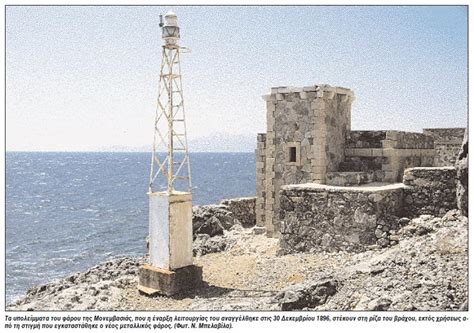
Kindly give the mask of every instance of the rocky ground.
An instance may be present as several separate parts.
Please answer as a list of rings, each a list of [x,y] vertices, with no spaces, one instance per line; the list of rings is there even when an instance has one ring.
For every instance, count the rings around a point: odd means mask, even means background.
[[[30,289],[24,298],[9,306],[8,310],[291,310],[296,309],[335,310],[457,310],[467,308],[467,218],[459,215],[457,211],[449,211],[443,218],[423,215],[412,220],[399,231],[399,244],[383,249],[376,249],[358,254],[344,253],[295,254],[279,255],[278,240],[265,237],[260,228],[244,228],[238,225],[226,230],[219,236],[198,236],[194,244],[195,262],[203,267],[203,277],[206,282],[201,289],[171,297],[148,297],[140,294],[136,288],[138,267],[146,258],[123,258],[104,263],[88,270],[51,283]]]

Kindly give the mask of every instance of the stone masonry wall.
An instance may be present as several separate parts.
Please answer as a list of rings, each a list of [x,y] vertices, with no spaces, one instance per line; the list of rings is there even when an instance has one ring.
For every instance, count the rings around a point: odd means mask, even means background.
[[[238,198],[228,199],[221,201],[220,205],[226,206],[226,209],[231,212],[233,216],[242,226],[247,227],[251,227],[256,225],[256,197],[242,197]]]
[[[266,143],[266,134],[260,132],[257,136],[257,147],[255,152],[256,156],[256,215],[256,224],[261,227],[265,226],[265,181]]]
[[[428,129],[423,129],[423,133],[432,137],[433,138],[436,151],[436,155],[433,166],[439,167],[444,166],[453,166],[455,163],[457,155],[461,147],[464,135],[465,128],[432,128]]]
[[[316,184],[304,184],[302,185],[291,185],[282,187],[280,198],[281,204],[280,218],[281,224],[281,232],[280,245],[284,253],[325,251],[332,252],[342,250],[356,252],[367,250],[371,246],[386,246],[396,242],[395,232],[399,229],[398,217],[403,215],[403,184],[396,184],[374,187],[339,187]]]
[[[455,184],[456,171],[454,167],[432,167],[430,168],[410,168],[405,170],[403,182],[406,185],[404,202],[405,204],[405,212],[407,216],[415,216],[423,214],[428,214],[438,216],[444,215],[447,211],[457,208],[456,201],[456,182]]]

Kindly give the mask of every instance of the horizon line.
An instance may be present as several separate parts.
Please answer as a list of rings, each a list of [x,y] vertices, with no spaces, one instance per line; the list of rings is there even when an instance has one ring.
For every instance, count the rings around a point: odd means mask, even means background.
[[[66,150],[39,150],[35,151],[21,150],[5,150],[4,153],[151,153],[153,152],[149,151],[124,151],[94,150],[70,150],[72,151]],[[188,153],[253,153],[255,152],[249,151],[191,151]],[[157,153],[167,153],[164,151],[160,151]]]

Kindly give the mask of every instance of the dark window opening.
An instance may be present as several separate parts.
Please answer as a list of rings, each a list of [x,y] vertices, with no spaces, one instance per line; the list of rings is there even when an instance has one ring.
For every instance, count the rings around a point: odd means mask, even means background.
[[[289,162],[296,162],[296,147],[289,147]]]

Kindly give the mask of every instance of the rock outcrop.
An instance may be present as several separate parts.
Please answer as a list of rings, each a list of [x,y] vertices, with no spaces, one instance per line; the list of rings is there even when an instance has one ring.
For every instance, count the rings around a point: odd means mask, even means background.
[[[224,230],[229,230],[232,226],[238,222],[233,216],[231,212],[223,205],[207,205],[203,206],[193,206],[193,232],[194,236],[201,234],[205,234],[211,236],[223,235]]]
[[[14,304],[8,306],[7,309],[12,310],[60,310],[64,311],[75,310],[110,310],[118,307],[123,289],[132,285],[136,287],[136,277],[138,273],[138,266],[144,262],[144,258],[125,257],[103,263],[93,267],[84,272],[75,273],[65,278],[54,281],[50,283],[33,287],[29,289],[25,297],[19,300]]]
[[[460,215],[457,210],[451,210],[441,218],[430,215],[423,215],[413,219],[404,227],[399,230],[400,243],[388,249],[369,251],[356,255],[338,271],[327,267],[320,273],[295,286],[288,287],[275,297],[274,301],[278,303],[281,310],[290,309],[294,310],[311,309],[320,311],[335,310],[395,311],[428,310],[444,311],[449,310],[466,310],[467,290],[468,285],[467,274],[467,218]],[[315,293],[319,286],[325,286],[328,283],[328,288]],[[332,275],[331,279],[319,277],[324,273]]]
[[[326,303],[328,297],[332,296],[337,293],[338,281],[330,277],[291,286],[279,293],[276,297],[276,299],[283,311],[313,308],[319,305]]]
[[[224,230],[230,230],[231,227],[235,225],[241,225],[245,227],[253,227],[256,223],[255,207],[256,201],[256,197],[251,197],[247,198],[240,198],[223,200],[219,205],[211,205],[193,206],[193,233],[195,236],[199,234],[205,234],[211,236],[211,237],[224,234]]]

